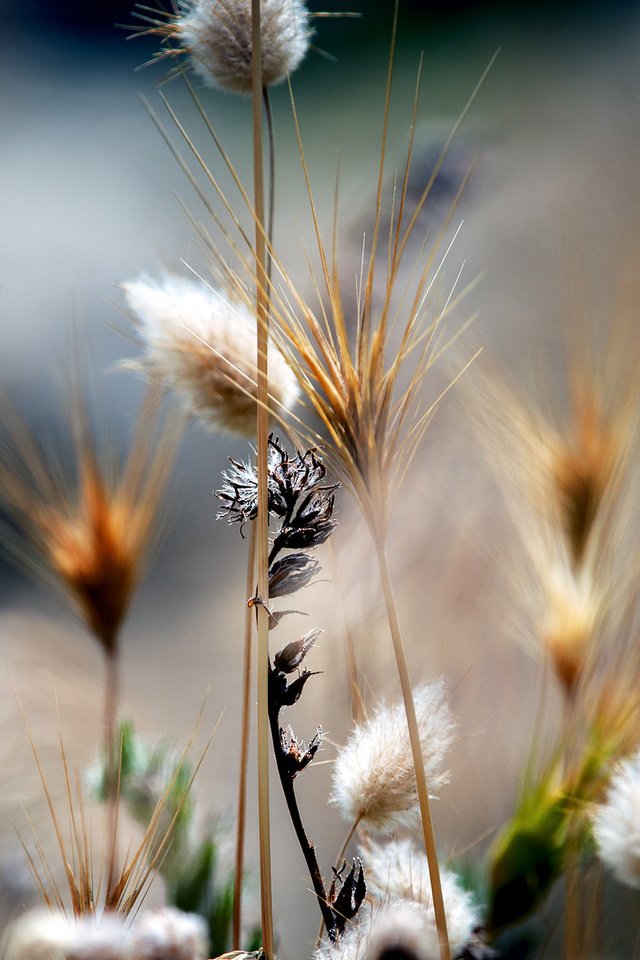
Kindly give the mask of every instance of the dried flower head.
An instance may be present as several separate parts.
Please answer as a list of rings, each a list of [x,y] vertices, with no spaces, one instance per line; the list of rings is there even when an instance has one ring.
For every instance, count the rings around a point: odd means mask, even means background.
[[[167,276],[157,284],[145,278],[123,284],[126,303],[136,318],[146,355],[140,366],[179,394],[188,410],[214,429],[250,436],[255,433],[256,405],[256,320],[241,300],[233,302],[203,283],[179,277]],[[272,346],[269,351],[270,396],[272,408],[279,413],[292,408],[298,393],[295,378],[279,351]]]
[[[421,907],[432,928],[430,938],[437,947],[437,936],[428,864],[425,854],[417,849],[410,840],[404,839],[381,844],[371,842],[366,851],[368,891],[379,902],[393,904],[400,901],[411,902]],[[441,868],[441,880],[447,920],[447,928],[452,947],[456,949],[467,943],[479,921],[478,913],[473,904],[470,894],[462,890],[454,873]]]
[[[640,888],[640,751],[635,755],[619,764],[612,777],[605,802],[597,808],[593,818],[593,827],[599,854],[602,859],[620,881],[633,887]]]
[[[175,32],[180,43],[190,54],[193,67],[206,83],[237,93],[250,93],[252,86],[252,33],[251,0],[187,0],[183,5],[182,15],[175,21]],[[262,85],[267,86],[281,82],[300,65],[308,49],[310,34],[307,11],[302,0],[261,0]]]
[[[87,412],[77,400],[74,410],[75,462],[71,468],[37,440],[15,414],[8,413],[9,437],[5,442],[0,467],[0,500],[11,516],[17,533],[7,544],[20,556],[30,559],[34,549],[45,573],[61,583],[73,600],[90,630],[106,651],[114,650],[120,628],[141,574],[142,563],[153,530],[158,504],[167,481],[175,445],[175,432],[158,431],[158,396],[150,396],[141,412],[125,465],[102,461],[101,452],[90,435]]]
[[[365,830],[375,836],[387,836],[398,829],[413,829],[421,823],[414,769],[408,734],[406,717],[403,705],[399,703],[391,707],[382,707],[362,725],[357,726],[345,746],[339,750],[334,769],[332,801],[338,806],[343,817],[351,823],[358,821]],[[447,782],[448,774],[443,768],[443,758],[453,739],[454,721],[446,703],[446,688],[443,681],[419,687],[413,692],[427,782],[431,789],[437,789]]]

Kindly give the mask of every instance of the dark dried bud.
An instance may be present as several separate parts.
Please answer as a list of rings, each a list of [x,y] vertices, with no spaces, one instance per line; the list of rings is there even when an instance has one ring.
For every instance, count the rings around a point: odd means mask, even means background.
[[[301,553],[293,553],[272,564],[269,573],[269,598],[275,598],[291,594],[307,585],[320,569],[318,562],[313,558]]]
[[[337,895],[335,895],[336,881],[340,879],[341,871],[335,871],[335,876],[330,896],[332,909],[335,917],[335,927],[337,933],[341,933],[346,925],[357,913],[366,895],[366,886],[362,861],[358,856],[353,861],[352,866]]]
[[[300,665],[322,631],[315,627],[301,638],[288,644],[274,656],[274,664],[277,670],[288,674],[294,672]]]
[[[290,778],[294,779],[298,773],[305,769],[313,759],[322,743],[322,731],[319,726],[307,749],[302,741],[298,741],[290,725],[286,732],[280,727],[280,738],[284,769]]]
[[[326,541],[336,526],[336,521],[331,519],[334,506],[334,495],[316,491],[305,500],[304,504],[281,530],[274,543],[276,550],[285,549],[307,549],[320,545]]]

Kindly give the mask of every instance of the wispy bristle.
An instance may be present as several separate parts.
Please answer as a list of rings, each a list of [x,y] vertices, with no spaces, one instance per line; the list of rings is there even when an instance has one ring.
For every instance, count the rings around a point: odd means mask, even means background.
[[[114,462],[100,463],[105,451],[98,450],[89,432],[87,413],[79,400],[75,400],[75,462],[72,468],[59,462],[54,453],[43,448],[14,413],[4,410],[10,431],[0,469],[0,499],[13,520],[20,540],[8,542],[9,547],[35,560],[64,587],[94,636],[107,651],[111,651],[141,574],[144,557],[157,519],[157,507],[168,478],[175,442],[175,431],[157,433],[157,399],[150,399],[142,410],[127,462],[121,467]]]

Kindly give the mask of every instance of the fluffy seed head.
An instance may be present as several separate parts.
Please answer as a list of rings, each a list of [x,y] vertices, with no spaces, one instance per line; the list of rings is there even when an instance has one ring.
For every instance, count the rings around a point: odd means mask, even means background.
[[[143,914],[132,929],[130,940],[131,951],[136,960],[205,960],[208,954],[206,924],[200,916],[184,913],[172,907],[165,907]]]
[[[38,910],[26,914],[15,921],[6,931],[3,946],[3,957],[7,960],[121,960],[129,955],[126,948],[127,930],[123,921],[110,914],[104,914],[99,920],[94,916],[86,916],[77,920],[66,917],[63,913]]]
[[[391,956],[411,960],[439,960],[440,950],[433,912],[425,909],[424,904],[413,901],[402,900],[398,901],[387,901],[382,905],[377,904],[361,922],[348,928],[336,943],[323,942],[316,952],[314,960],[382,960]],[[464,939],[456,940],[451,936],[451,946],[456,951],[471,939],[472,926],[464,926]],[[470,923],[472,916],[471,911],[467,909],[467,917]]]
[[[420,824],[420,816],[414,769],[403,703],[398,703],[391,707],[382,707],[366,722],[356,727],[348,742],[338,753],[334,770],[332,799],[345,819],[352,823],[358,819],[363,828],[373,835],[386,836],[398,829],[412,829]],[[443,769],[443,758],[453,739],[453,719],[445,700],[445,685],[443,681],[430,685],[424,685],[413,691],[427,782],[431,791],[440,787],[448,781],[448,774]]]
[[[427,921],[430,933],[425,939],[433,945],[437,957],[438,941],[427,858],[423,852],[418,851],[411,841],[405,839],[382,844],[372,843],[366,850],[368,892],[373,898],[387,905],[403,902],[409,902],[421,908],[423,921]],[[441,869],[441,880],[449,937],[452,947],[457,949],[468,942],[479,920],[470,895],[461,889],[455,875],[450,871]]]
[[[256,407],[256,321],[244,303],[228,301],[223,295],[201,283],[178,277],[168,276],[158,283],[145,279],[123,284],[126,302],[136,318],[147,356],[141,366],[178,393],[188,410],[214,429],[250,436],[255,433]],[[269,382],[272,407],[279,412],[290,409],[297,397],[296,380],[279,351],[272,346],[269,351]]]
[[[593,819],[594,833],[600,856],[605,863],[620,881],[633,887],[640,888],[640,751],[633,756],[621,763],[612,777],[605,803],[598,807]]]
[[[205,960],[207,953],[206,925],[201,917],[184,913],[168,906],[142,914],[132,925],[111,913],[70,918],[60,912],[36,910],[22,916],[7,928],[3,945],[3,960]]]
[[[250,93],[252,88],[252,41],[251,0],[194,0],[184,4],[184,13],[176,22],[176,31],[182,46],[189,51],[194,69],[208,84],[239,93]],[[261,0],[262,85],[268,86],[282,81],[299,66],[308,49],[310,35],[307,11],[302,0]]]

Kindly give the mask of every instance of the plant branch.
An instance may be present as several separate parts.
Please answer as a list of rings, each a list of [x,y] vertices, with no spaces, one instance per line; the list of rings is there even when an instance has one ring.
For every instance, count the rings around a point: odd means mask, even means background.
[[[313,887],[324,923],[332,940],[335,935],[335,918],[330,906],[313,844],[308,839],[301,817],[290,772],[285,769],[281,741],[281,733],[279,721],[279,707],[276,701],[271,701],[269,711],[269,717],[272,741],[279,776],[291,820],[308,869]]]

